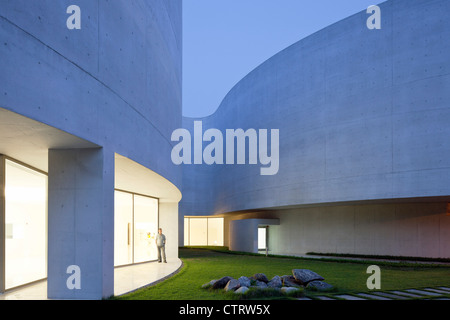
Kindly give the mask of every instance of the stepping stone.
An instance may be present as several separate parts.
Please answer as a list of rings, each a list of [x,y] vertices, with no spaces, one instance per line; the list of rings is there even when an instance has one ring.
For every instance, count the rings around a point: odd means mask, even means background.
[[[432,291],[438,293],[446,294],[450,294],[450,291],[441,290],[432,288],[427,288],[423,290]]]
[[[403,300],[408,299],[406,296],[402,296],[388,293],[382,292],[374,292],[374,294],[383,296],[388,298],[395,299]]]
[[[450,288],[444,287],[438,287],[438,289],[444,290],[450,292]]]
[[[298,300],[313,300],[311,298],[303,297],[301,298],[296,299]]]
[[[376,295],[363,293],[359,293],[356,295],[364,297],[371,299],[384,300],[391,300],[390,298],[378,296]]]
[[[421,298],[422,296],[409,293],[400,291],[391,291],[391,293],[405,296],[412,298]]]
[[[409,290],[404,290],[406,291],[414,294],[415,293],[420,295],[431,296],[429,295],[434,296],[440,296],[441,294],[431,292],[422,290],[412,289],[407,289]]]
[[[317,296],[316,298],[320,300],[336,300],[334,299],[329,297],[323,296]]]
[[[338,295],[335,297],[347,300],[367,300],[365,299],[358,297],[350,295]]]

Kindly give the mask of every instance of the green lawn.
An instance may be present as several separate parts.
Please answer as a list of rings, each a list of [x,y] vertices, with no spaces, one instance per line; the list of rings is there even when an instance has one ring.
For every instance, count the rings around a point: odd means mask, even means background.
[[[432,267],[415,265],[366,262],[325,261],[286,257],[267,257],[259,255],[233,254],[233,253],[191,248],[180,248],[180,257],[184,264],[180,272],[171,278],[158,284],[115,299],[140,300],[218,300],[237,299],[237,295],[204,289],[200,287],[213,279],[218,279],[224,276],[230,276],[237,279],[241,276],[251,276],[257,273],[264,273],[270,280],[274,275],[292,275],[292,269],[309,269],[323,276],[326,282],[336,287],[334,293],[369,292],[366,285],[367,278],[371,275],[366,273],[368,265],[376,264],[381,267],[381,290],[393,290],[415,288],[421,288],[429,286],[450,286],[450,268],[439,266]],[[311,295],[317,294],[306,289],[302,294]]]

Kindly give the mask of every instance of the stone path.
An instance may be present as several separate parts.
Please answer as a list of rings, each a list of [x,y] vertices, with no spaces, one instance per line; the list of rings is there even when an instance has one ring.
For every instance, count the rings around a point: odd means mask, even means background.
[[[431,300],[450,300],[450,287],[443,287],[428,288],[414,289],[398,290],[386,291],[373,291],[369,293],[341,294],[329,294],[318,296],[311,298],[305,297],[298,300],[414,300],[418,299]]]

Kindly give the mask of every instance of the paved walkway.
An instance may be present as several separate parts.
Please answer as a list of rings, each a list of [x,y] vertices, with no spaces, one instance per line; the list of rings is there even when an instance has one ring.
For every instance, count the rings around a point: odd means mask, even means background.
[[[313,298],[302,298],[298,300],[416,300],[420,299],[427,300],[450,300],[450,287],[441,286],[441,287],[426,288],[416,289],[396,290],[388,291],[373,291],[369,293],[343,294],[328,294],[320,296],[316,296]]]

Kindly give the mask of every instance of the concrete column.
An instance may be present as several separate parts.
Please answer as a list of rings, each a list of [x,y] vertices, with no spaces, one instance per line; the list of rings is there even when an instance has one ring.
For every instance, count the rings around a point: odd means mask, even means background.
[[[258,253],[258,227],[261,226],[280,225],[280,219],[244,219],[242,220],[234,220],[230,221],[229,226],[229,236],[230,250],[235,251],[241,251],[245,252]]]
[[[230,221],[230,250],[235,251],[240,251],[254,253],[258,253],[258,221],[255,219],[247,219],[243,220],[234,220]]]
[[[106,153],[104,149],[90,149],[49,150],[48,197],[48,298],[55,299],[101,299],[113,295],[114,291],[114,153]],[[77,266],[71,270],[70,266]]]

